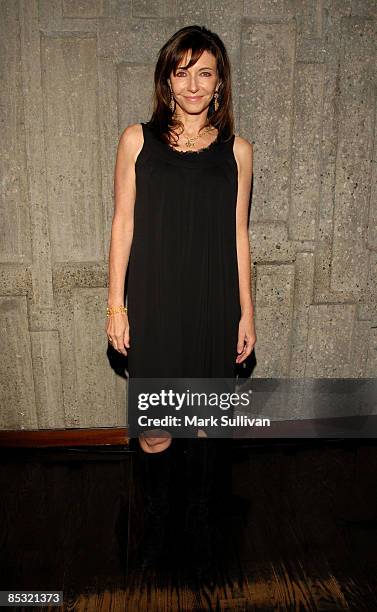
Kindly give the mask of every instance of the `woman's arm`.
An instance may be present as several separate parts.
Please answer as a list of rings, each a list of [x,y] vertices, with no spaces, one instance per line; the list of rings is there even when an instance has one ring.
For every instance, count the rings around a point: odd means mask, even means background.
[[[118,146],[114,176],[114,210],[112,224],[109,257],[109,277],[108,306],[115,306],[122,305],[124,300],[124,286],[133,236],[134,214],[134,207],[136,195],[135,168],[135,161],[140,145],[140,124],[134,124],[126,128],[121,135]]]
[[[125,280],[133,238],[134,218],[134,208],[136,196],[135,163],[143,144],[142,126],[138,124],[129,125],[123,132],[118,145],[114,177],[114,210],[112,223],[109,256],[108,279],[108,307],[124,305],[124,296]],[[108,336],[111,340],[112,346],[122,354],[127,355],[126,347],[129,347],[129,328],[128,317],[126,313],[119,312],[111,315],[108,319],[106,330]]]
[[[234,153],[238,168],[238,191],[236,209],[236,223],[237,255],[239,279],[239,285],[241,312],[241,319],[239,329],[239,335],[237,347],[238,356],[236,362],[241,364],[251,352],[256,341],[256,336],[254,322],[254,310],[251,292],[251,267],[250,248],[248,228],[248,214],[251,186],[253,167],[253,146],[246,140],[236,135],[234,146]]]

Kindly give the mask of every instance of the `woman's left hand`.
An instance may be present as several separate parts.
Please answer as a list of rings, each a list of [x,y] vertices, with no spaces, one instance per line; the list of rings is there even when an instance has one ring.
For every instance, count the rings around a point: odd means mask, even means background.
[[[246,313],[242,315],[239,324],[237,351],[238,355],[236,359],[236,363],[240,364],[250,355],[257,340],[256,335],[253,313]]]

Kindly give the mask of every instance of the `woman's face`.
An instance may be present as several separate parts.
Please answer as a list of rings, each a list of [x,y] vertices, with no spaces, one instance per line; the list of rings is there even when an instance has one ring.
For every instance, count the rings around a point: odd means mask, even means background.
[[[175,73],[172,71],[170,75],[170,83],[176,103],[186,112],[190,114],[199,114],[209,106],[218,83],[218,79],[215,55],[205,50],[194,65],[187,69],[180,68],[187,65],[191,55],[191,51],[189,51],[179,64]]]

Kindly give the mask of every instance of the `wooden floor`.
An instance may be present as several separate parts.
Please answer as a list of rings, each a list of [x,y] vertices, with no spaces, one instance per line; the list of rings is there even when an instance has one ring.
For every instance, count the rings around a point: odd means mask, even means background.
[[[165,563],[158,570],[142,575],[135,564],[137,541],[142,528],[142,499],[138,482],[139,477],[134,447],[97,449],[25,450],[1,449],[0,483],[2,492],[0,506],[0,590],[61,590],[64,594],[64,606],[39,609],[86,611],[154,611],[197,610],[330,611],[334,610],[377,611],[377,443],[372,440],[286,440],[242,441],[218,440],[221,460],[214,485],[216,493],[212,509],[216,538],[217,563],[213,570],[213,582],[194,589],[184,568],[185,553],[179,536],[184,505],[184,451],[176,445],[172,489],[172,521]]]

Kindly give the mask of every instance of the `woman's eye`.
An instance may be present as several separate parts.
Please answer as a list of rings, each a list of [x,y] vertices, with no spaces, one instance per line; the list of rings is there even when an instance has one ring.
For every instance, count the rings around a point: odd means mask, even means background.
[[[181,76],[185,76],[186,73],[181,71],[175,74],[177,75],[175,76],[179,77]],[[204,72],[199,75],[201,76],[211,76],[211,73],[207,72]]]

